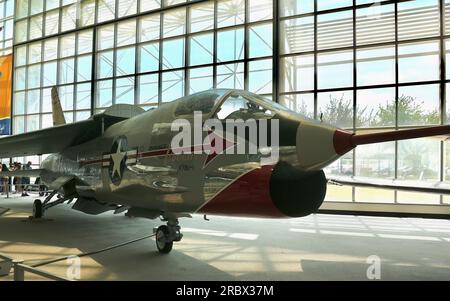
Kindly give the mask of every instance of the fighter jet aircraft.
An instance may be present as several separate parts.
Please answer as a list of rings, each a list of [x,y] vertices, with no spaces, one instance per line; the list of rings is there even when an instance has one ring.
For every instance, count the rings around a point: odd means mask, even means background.
[[[128,217],[160,218],[167,223],[154,230],[157,249],[162,253],[170,253],[174,243],[183,239],[178,219],[196,214],[276,218],[302,217],[316,212],[324,201],[328,183],[323,169],[359,145],[382,142],[450,134],[450,125],[408,130],[366,134],[354,134],[305,117],[263,97],[241,90],[211,90],[185,97],[146,112],[138,106],[116,105],[84,121],[66,125],[57,92],[53,89],[53,103],[54,127],[0,139],[0,157],[5,158],[49,154],[38,170],[1,173],[2,176],[20,175],[40,178],[52,192],[43,200],[34,200],[33,218],[42,218],[48,209],[59,204],[75,202],[72,208],[88,214],[96,215],[113,210],[116,214],[125,213]],[[200,128],[200,133],[195,132],[194,128]],[[218,131],[222,123],[223,129]]]

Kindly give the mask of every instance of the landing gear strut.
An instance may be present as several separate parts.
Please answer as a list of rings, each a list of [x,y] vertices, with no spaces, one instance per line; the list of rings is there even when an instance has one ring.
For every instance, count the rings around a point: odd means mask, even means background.
[[[64,197],[58,194],[58,196],[57,194],[57,190],[55,190],[47,196],[43,203],[40,199],[36,199],[33,204],[33,216],[31,216],[35,219],[39,219],[44,217],[45,211],[55,206],[63,203],[67,201],[71,201],[74,199],[74,195],[70,196]],[[57,198],[55,201],[51,202],[51,200],[56,194]]]
[[[156,244],[158,251],[162,254],[167,254],[171,252],[173,247],[173,243],[181,241],[183,235],[181,232],[181,228],[177,219],[172,220],[167,220],[167,225],[163,225],[156,229],[154,229],[154,234],[156,234]]]

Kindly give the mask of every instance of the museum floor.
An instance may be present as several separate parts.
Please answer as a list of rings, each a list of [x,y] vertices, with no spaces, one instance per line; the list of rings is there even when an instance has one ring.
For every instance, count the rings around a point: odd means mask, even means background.
[[[181,220],[182,230],[185,236],[182,242],[175,245],[171,255],[158,255],[153,238],[94,255],[81,258],[81,280],[368,280],[367,275],[373,265],[372,259],[381,258],[380,271],[381,280],[450,280],[450,221],[438,220],[322,215],[315,215],[304,218],[291,220],[267,220],[215,217],[210,217],[211,221],[204,221],[202,216]],[[24,259],[26,264],[67,255],[74,255],[98,250],[151,234],[153,227],[160,225],[160,221],[127,218],[122,215],[115,216],[109,213],[95,217],[76,212],[66,205],[58,206],[47,212],[48,221],[32,222],[26,220],[32,209],[32,199],[17,198],[5,199],[1,196],[0,207],[11,209],[0,218],[0,253],[16,259]],[[69,262],[63,261],[40,268],[65,278]],[[26,273],[26,279],[38,279]],[[0,281],[9,280],[13,277],[2,277]]]

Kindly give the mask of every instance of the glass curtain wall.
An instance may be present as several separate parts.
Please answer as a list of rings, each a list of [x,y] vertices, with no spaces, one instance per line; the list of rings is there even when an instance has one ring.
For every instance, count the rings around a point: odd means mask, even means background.
[[[263,95],[307,116],[358,132],[365,132],[444,124],[449,123],[447,88],[450,82],[450,73],[445,66],[450,50],[450,0],[382,1],[358,0],[192,0],[161,0],[16,0],[14,31],[15,69],[13,111],[13,130],[15,134],[52,126],[50,90],[54,85],[58,88],[66,118],[69,122],[82,120],[114,104],[123,103],[139,105],[147,109],[189,94],[215,87],[244,89]],[[350,153],[326,170],[328,174],[375,178],[428,181],[450,181],[450,145],[437,139],[420,139],[361,147]],[[450,200],[442,196],[330,186],[328,201],[449,204]]]

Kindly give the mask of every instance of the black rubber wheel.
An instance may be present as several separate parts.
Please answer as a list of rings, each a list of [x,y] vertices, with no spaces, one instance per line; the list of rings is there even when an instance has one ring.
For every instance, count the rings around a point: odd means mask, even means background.
[[[169,235],[169,230],[167,226],[163,225],[158,228],[156,234],[156,244],[158,251],[162,254],[166,254],[170,253],[173,247],[173,241],[167,241],[167,239]]]
[[[42,218],[43,216],[43,208],[42,201],[38,199],[36,199],[33,204],[33,217],[36,218]]]

